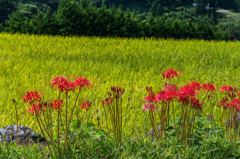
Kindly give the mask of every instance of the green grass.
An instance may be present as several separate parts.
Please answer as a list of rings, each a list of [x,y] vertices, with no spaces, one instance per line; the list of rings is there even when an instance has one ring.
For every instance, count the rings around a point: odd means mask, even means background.
[[[219,158],[239,158],[239,144],[229,143],[224,139],[213,137],[209,139],[204,139],[201,144],[197,143],[183,144],[178,143],[176,139],[172,138],[168,138],[160,142],[156,142],[156,140],[151,140],[147,138],[136,137],[135,138],[133,134],[132,137],[125,137],[121,148],[116,148],[112,141],[97,140],[92,138],[85,143],[80,139],[71,144],[71,152],[63,159],[76,159],[83,158],[81,159],[89,158],[127,158],[132,159],[136,158],[149,159],[160,159],[165,158],[169,159],[176,158],[202,158],[206,159]],[[13,145],[8,145],[10,146],[0,147],[0,158],[17,159],[31,159],[46,158],[48,157],[46,149],[43,149],[37,145],[26,147],[19,146]]]

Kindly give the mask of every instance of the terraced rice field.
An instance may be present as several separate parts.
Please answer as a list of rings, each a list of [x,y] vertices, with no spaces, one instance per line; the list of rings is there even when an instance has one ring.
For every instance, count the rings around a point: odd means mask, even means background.
[[[94,86],[87,90],[83,90],[81,94],[81,101],[91,101],[92,105],[88,117],[89,121],[96,122],[97,115],[100,117],[104,128],[104,123],[102,117],[102,100],[107,97],[106,91],[109,91],[111,86],[120,86],[125,88],[123,103],[124,110],[123,115],[124,130],[127,135],[133,131],[143,133],[151,128],[151,124],[147,113],[140,108],[143,104],[142,99],[147,95],[146,86],[152,86],[155,91],[164,86],[163,72],[170,68],[179,72],[181,76],[173,79],[173,83],[182,86],[193,81],[204,83],[210,83],[219,88],[224,85],[228,85],[240,87],[240,65],[239,42],[224,42],[193,40],[176,40],[134,39],[112,38],[82,37],[61,37],[14,34],[14,35],[2,33],[0,37],[0,85],[1,89],[0,94],[0,110],[1,114],[0,127],[15,123],[14,106],[11,98],[15,98],[18,103],[19,124],[27,126],[37,130],[38,128],[33,115],[25,112],[29,106],[25,104],[21,98],[28,91],[38,91],[43,93],[47,99],[56,99],[57,95],[48,84],[57,76],[72,77],[86,77]],[[74,118],[79,118],[83,116],[84,110],[79,110],[80,102],[74,114]],[[219,118],[216,100],[221,96],[220,92],[213,101],[214,109],[217,118]],[[73,106],[73,100],[77,93],[71,93],[69,107]],[[203,106],[204,112],[208,113],[211,106],[207,104]]]

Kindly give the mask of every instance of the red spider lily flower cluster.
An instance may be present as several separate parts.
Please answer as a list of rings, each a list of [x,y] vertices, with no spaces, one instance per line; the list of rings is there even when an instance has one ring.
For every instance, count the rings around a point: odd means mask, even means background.
[[[191,99],[195,97],[196,93],[194,87],[192,87],[188,85],[183,87],[182,87],[178,93],[179,101],[180,102],[184,103],[182,104],[184,105],[188,105],[191,101]]]
[[[198,98],[197,100],[194,96],[194,98],[191,98],[192,106],[193,107],[197,109],[202,109],[202,103],[201,105]]]
[[[178,97],[178,95],[177,90],[175,85],[167,85],[164,90],[159,92],[156,96],[156,97],[155,101],[158,102],[159,102],[163,101],[167,103],[167,102],[171,102],[173,100]]]
[[[162,100],[166,102],[171,102],[173,100],[178,97],[177,88],[176,90],[176,85],[169,85],[169,84],[165,87],[164,91],[158,93],[157,97],[160,102]],[[164,97],[163,95],[164,93]]]
[[[113,87],[115,86],[111,87],[111,91],[118,94],[123,94],[125,90],[126,89],[122,89],[119,87]]]
[[[143,109],[148,111],[154,109],[155,109],[154,104],[157,104],[155,103],[163,101],[167,103],[167,102],[171,102],[173,100],[178,97],[178,95],[177,90],[175,85],[170,85],[168,84],[163,91],[161,91],[155,95],[153,91],[152,92],[152,87],[146,87],[147,92],[148,90],[149,95],[146,97],[145,97],[143,101],[148,103],[146,104],[145,104]]]
[[[61,111],[63,110],[60,108],[64,106],[63,101],[63,100],[58,101],[60,100],[54,100],[52,103],[52,108],[57,109],[59,109]]]
[[[232,91],[227,92],[228,96],[232,99],[234,99],[236,96],[236,92],[237,94],[238,90],[235,86]]]
[[[78,78],[74,81],[74,86],[79,88],[79,91],[81,91],[81,88],[86,87],[88,87],[89,90],[90,83],[89,80],[88,80],[85,78],[80,77]]]
[[[228,98],[226,97],[224,98],[220,101],[219,106],[219,107],[223,106],[226,110],[227,106]]]
[[[87,109],[91,106],[91,102],[90,104],[87,100],[87,102],[83,102],[81,107],[78,109],[85,108],[87,112],[89,110]]]
[[[144,104],[144,108],[142,108],[146,111],[148,111],[153,110],[153,112],[155,108],[153,103],[149,102],[150,103]]]
[[[45,102],[41,102],[41,97],[38,92],[33,92],[34,91],[30,92],[27,92],[23,100],[24,102],[28,102],[31,106],[31,108],[28,108],[28,112],[32,113],[36,113],[37,116],[40,112],[46,111],[44,110],[48,109],[48,106],[52,107],[50,108],[58,109],[58,107],[61,111],[63,110],[59,107],[63,107],[63,101],[58,102],[58,100],[53,100],[55,101],[51,103]],[[34,102],[38,102],[38,104],[33,104]],[[58,106],[59,104],[60,102],[60,106]]]
[[[203,84],[202,88],[204,91],[205,93],[205,91],[212,92],[214,94],[213,90],[214,91],[215,91],[215,87],[211,84]]]
[[[220,101],[219,105],[220,107],[223,106],[225,110],[226,109],[229,108],[233,109],[231,108],[238,110],[240,113],[240,99],[236,99],[235,96],[236,98],[236,92],[237,94],[238,90],[235,86],[234,88],[228,85],[224,85],[223,87],[222,85],[221,92],[224,93],[225,93],[225,97]],[[231,100],[231,102],[227,103],[229,99],[228,100],[228,96]],[[240,98],[240,93],[238,93],[238,94]]]
[[[79,88],[79,91],[81,91],[81,88],[85,87],[89,87],[90,85],[90,81],[85,78],[80,77],[78,78],[74,81],[73,82],[67,81],[67,79],[61,76],[59,76],[52,80],[52,84],[51,82],[52,87],[57,86],[60,91],[62,92],[66,92],[66,93],[70,91],[74,91],[77,88]]]
[[[167,84],[163,90],[156,94],[154,94],[151,87],[147,87],[146,90],[148,91],[149,95],[145,97],[143,101],[148,103],[146,104],[145,104],[143,109],[146,110],[154,109],[155,108],[154,106],[157,102],[159,103],[162,101],[166,103],[176,100],[184,105],[192,104],[191,105],[191,106],[197,109],[201,109],[202,108],[202,104],[200,103],[199,99],[196,98],[196,96],[200,91],[202,89],[209,91],[214,91],[215,89],[213,85],[207,84],[206,84],[202,86],[201,85],[200,83],[194,81],[187,85],[182,87],[181,89],[177,89],[176,86],[177,85],[173,85]]]
[[[158,101],[158,99],[156,95],[147,95],[149,96],[145,97],[143,101],[145,102],[149,102],[154,103]]]
[[[41,100],[41,96],[37,93],[39,92],[35,92],[31,91],[32,92],[27,92],[24,98],[23,99],[24,102],[29,102],[30,104],[30,105],[36,101],[40,102]]]
[[[33,113],[33,114],[36,113],[36,115],[40,114],[38,113],[44,111],[44,109],[42,109],[42,105],[39,103],[40,104],[35,104],[31,105],[31,108],[28,108],[28,112]]]
[[[103,105],[110,105],[114,100],[114,98],[109,97],[104,100],[102,102]]]
[[[192,80],[191,84],[187,85],[190,87],[194,89],[194,90],[198,90],[198,92],[201,88],[201,84],[197,82],[193,81]]]
[[[233,90],[233,88],[232,87],[228,85],[224,85],[223,87],[222,85],[221,92],[225,93],[223,92],[232,92]]]
[[[233,99],[231,102],[227,103],[227,108],[231,108],[232,109],[233,108],[235,110],[239,110],[240,106],[240,99]]]
[[[69,81],[67,81],[67,79],[61,76],[59,76],[52,80],[52,84],[51,82],[52,87],[57,86],[59,90],[59,91],[64,92],[68,93],[67,92],[75,89],[74,83],[73,83]]]
[[[164,78],[169,79],[174,77],[177,77],[178,75],[176,71],[172,69],[168,69],[165,73],[162,73],[164,79],[166,79]]]

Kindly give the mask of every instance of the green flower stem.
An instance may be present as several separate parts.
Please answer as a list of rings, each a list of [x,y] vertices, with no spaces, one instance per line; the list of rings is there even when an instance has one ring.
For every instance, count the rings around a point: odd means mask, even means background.
[[[60,109],[59,111],[60,105],[60,91],[59,89],[59,94],[58,107],[58,121],[57,125],[58,133],[58,152],[60,156],[60,137],[59,134],[60,136],[59,127],[60,113]]]
[[[40,123],[41,123],[44,129],[48,136],[50,136],[50,135],[47,130],[46,127],[45,127],[43,122],[40,116],[39,117]]]
[[[60,112],[60,119],[61,123],[62,131],[65,132],[65,129],[63,123],[62,116]]]
[[[174,105],[172,100],[172,103],[173,112],[174,124],[174,129],[176,130],[175,115],[174,110]]]
[[[87,115],[87,110],[83,119],[83,121],[81,125],[80,130],[81,130],[85,120]]]
[[[17,147],[18,145],[18,140],[19,142],[18,137],[18,115],[16,103],[14,103],[15,105],[16,114],[16,118],[17,130],[16,134],[17,136]]]
[[[36,110],[34,106],[34,109],[37,120],[39,126],[42,134],[43,134],[45,140],[47,141],[47,140],[44,132],[43,131],[43,130],[39,121],[38,116],[36,113]],[[47,144],[47,145],[52,156],[53,156],[53,154],[51,149],[48,143],[48,141]],[[55,153],[55,155],[56,155],[56,154]]]
[[[196,115],[198,114],[199,110],[199,108],[195,114],[194,113],[191,121],[191,122],[188,128],[188,132],[191,131],[192,124],[194,123]]]
[[[182,112],[180,117],[179,126],[177,137],[180,137],[180,132],[182,119],[183,117],[184,105],[182,103],[182,107],[181,112]]]
[[[74,110],[75,107],[80,93],[80,89],[79,91],[75,101],[74,106],[72,110],[70,118],[68,122],[68,126],[66,132],[67,135],[69,128],[72,117]],[[64,155],[65,145],[67,141],[66,142],[67,138],[65,136],[64,147],[63,145],[63,150],[62,155],[63,153]]]
[[[50,115],[49,113],[51,125],[51,129],[50,132],[51,130],[50,135],[51,143],[53,147],[54,152],[56,155],[56,150],[54,141],[53,137],[53,133],[52,122],[52,109],[50,106],[49,112],[50,110]]]
[[[67,101],[68,97],[68,92],[66,90],[66,130],[67,130],[67,105],[68,99]],[[68,147],[68,136],[67,131],[66,132],[65,137],[66,139],[67,137],[66,142],[66,147]],[[68,149],[67,150],[68,152]]]
[[[181,143],[183,143],[185,139],[186,128],[185,130],[186,121],[187,119],[186,118],[188,106],[187,104],[186,107],[183,113],[184,114],[183,119],[182,133],[181,138]]]
[[[109,133],[109,130],[107,120],[106,110],[104,105],[103,105],[105,116],[105,118],[107,130]]]
[[[156,125],[154,119],[153,111],[152,108],[149,112],[151,121],[155,135],[155,136],[159,142],[159,140],[158,131],[156,127]]]

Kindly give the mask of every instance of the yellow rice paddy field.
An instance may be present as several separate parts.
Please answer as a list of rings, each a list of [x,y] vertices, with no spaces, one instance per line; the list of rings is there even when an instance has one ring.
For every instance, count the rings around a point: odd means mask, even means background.
[[[43,93],[46,99],[57,99],[57,93],[48,85],[52,79],[58,76],[71,77],[83,77],[89,79],[93,86],[88,90],[83,90],[80,95],[80,100],[73,118],[81,118],[85,110],[79,108],[81,102],[86,101],[93,102],[87,120],[95,123],[98,115],[102,119],[101,123],[104,129],[105,125],[103,118],[102,100],[106,98],[111,86],[119,86],[124,88],[123,104],[124,110],[123,115],[124,131],[127,134],[133,131],[143,133],[147,131],[151,128],[151,124],[149,120],[148,113],[143,111],[141,107],[144,103],[142,101],[147,94],[146,90],[146,86],[152,86],[155,91],[164,86],[164,80],[161,74],[168,69],[173,69],[177,71],[182,75],[177,78],[173,78],[172,82],[180,87],[193,81],[213,84],[217,89],[224,85],[229,85],[240,88],[240,42],[223,42],[196,40],[190,40],[140,39],[108,38],[88,37],[74,37],[46,36],[0,33],[0,110],[1,114],[0,123],[0,128],[4,126],[16,123],[15,118],[15,110],[12,102],[12,98],[16,98],[18,111],[19,124],[28,126],[34,129],[39,130],[34,116],[25,110],[30,106],[23,102],[22,97],[29,91],[37,91]],[[217,100],[221,95],[219,92],[213,100],[214,112],[218,118]],[[69,108],[73,105],[77,93],[70,93]],[[207,104],[202,107],[204,111],[207,115],[210,106]]]

